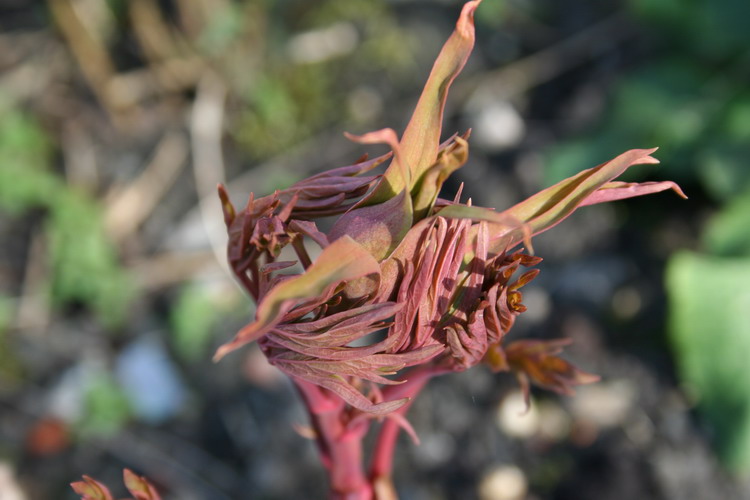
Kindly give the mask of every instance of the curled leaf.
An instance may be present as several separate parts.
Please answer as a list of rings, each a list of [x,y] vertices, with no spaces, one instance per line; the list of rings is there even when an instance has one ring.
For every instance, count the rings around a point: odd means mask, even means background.
[[[465,164],[468,159],[469,149],[467,139],[468,133],[462,137],[455,137],[451,143],[443,150],[439,154],[435,163],[427,169],[413,189],[414,197],[414,219],[419,220],[430,214],[443,184],[450,175]]]
[[[473,15],[481,0],[476,0],[465,3],[454,31],[444,45],[435,62],[410,121],[407,126],[400,143],[403,160],[411,172],[409,186],[405,182],[400,170],[402,166],[393,164],[389,167],[374,193],[366,200],[366,204],[377,204],[391,198],[406,188],[410,191],[429,167],[433,165],[437,158],[445,104],[450,86],[465,65],[473,49],[475,38]]]
[[[129,491],[134,497],[134,500],[161,500],[160,496],[153,485],[144,477],[137,475],[128,469],[124,469],[123,474],[124,483]]]
[[[313,299],[322,295],[327,289],[342,282],[372,274],[378,274],[380,269],[378,263],[363,247],[347,236],[343,236],[325,248],[318,258],[303,274],[284,280],[272,288],[263,298],[258,307],[255,321],[241,330],[232,341],[220,347],[214,357],[215,362],[225,355],[243,345],[253,341],[260,337],[281,320],[282,315],[290,310],[295,305],[306,299]]]
[[[628,151],[607,162],[564,180],[501,212],[485,208],[460,205],[451,205],[444,208],[438,213],[445,217],[468,218],[493,222],[490,226],[492,244],[490,249],[496,253],[513,247],[519,243],[556,225],[582,206],[639,196],[672,189],[684,198],[685,196],[676,184],[669,182],[643,184],[610,182],[621,175],[631,166],[641,164],[655,164],[659,161],[650,156],[657,148]]]
[[[412,224],[412,208],[411,199],[405,190],[396,196],[379,205],[356,207],[339,218],[328,234],[328,239],[333,242],[346,234],[368,251],[378,261],[383,260],[393,251],[409,230]]]
[[[528,405],[529,398],[529,380],[541,387],[565,395],[574,395],[573,386],[593,383],[600,380],[599,376],[579,369],[565,360],[557,356],[566,345],[570,344],[570,339],[552,341],[532,340],[522,340],[511,343],[505,350],[505,356],[509,368],[517,374],[523,390]]]
[[[81,495],[81,500],[113,500],[113,497],[109,489],[103,484],[86,475],[83,475],[83,481],[72,482],[70,485],[75,492],[79,495]]]

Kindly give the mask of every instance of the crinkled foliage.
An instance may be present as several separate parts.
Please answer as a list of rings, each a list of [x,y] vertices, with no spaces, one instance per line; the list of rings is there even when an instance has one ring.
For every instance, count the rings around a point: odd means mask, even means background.
[[[440,145],[442,117],[449,87],[464,66],[474,46],[473,14],[480,0],[465,3],[455,29],[438,56],[408,126],[400,139],[391,128],[349,138],[364,144],[384,143],[392,150],[387,155],[324,172],[264,198],[250,198],[244,209],[236,211],[223,187],[219,189],[229,235],[228,260],[239,281],[258,304],[256,318],[216,352],[216,360],[249,342],[258,341],[269,361],[293,377],[325,387],[358,411],[387,415],[408,400],[382,401],[379,386],[399,383],[393,376],[406,367],[429,364],[437,371],[460,371],[485,361],[496,371],[514,371],[527,392],[529,382],[566,394],[572,386],[597,380],[558,357],[564,342],[520,341],[504,346],[504,337],[524,308],[520,289],[537,275],[538,269],[516,272],[538,264],[542,259],[531,256],[531,238],[559,223],[580,207],[672,189],[684,197],[674,182],[625,183],[614,180],[634,165],[659,163],[651,155],[656,149],[635,149],[556,184],[501,212],[460,202],[460,193],[453,201],[439,198],[440,189],[448,176],[467,162],[469,133],[454,135]],[[297,262],[277,260],[285,247],[290,247],[305,270],[298,274],[284,272]],[[317,228],[315,219],[335,215],[339,217],[326,235]],[[321,247],[314,263],[308,254],[309,244]],[[390,161],[383,173],[373,173],[375,168]]]

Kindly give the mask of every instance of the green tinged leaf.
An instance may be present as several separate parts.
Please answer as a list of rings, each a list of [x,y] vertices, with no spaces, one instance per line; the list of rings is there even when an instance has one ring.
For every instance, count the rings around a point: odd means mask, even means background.
[[[451,218],[466,218],[491,222],[489,227],[491,243],[490,247],[493,252],[499,252],[515,246],[524,239],[528,241],[531,236],[538,234],[554,226],[570,215],[579,207],[584,205],[648,194],[671,188],[684,197],[678,186],[671,182],[638,184],[630,183],[614,183],[610,181],[623,173],[631,166],[638,164],[653,164],[659,161],[650,156],[656,149],[631,150],[597,167],[583,171],[540,192],[504,211],[500,212],[485,208],[459,205],[451,205],[441,210],[438,215]]]
[[[657,148],[643,150],[631,150],[622,154],[610,161],[582,172],[541,191],[499,214],[507,219],[519,221],[528,226],[517,229],[504,238],[493,240],[492,248],[497,251],[515,246],[525,234],[534,235],[553,227],[571,214],[597,190],[626,171],[629,167],[638,164],[655,164],[659,161],[650,156]],[[519,229],[525,229],[524,233]]]
[[[378,261],[385,259],[396,247],[412,226],[412,206],[411,199],[405,190],[398,195],[380,204],[372,206],[357,207],[341,216],[334,225],[328,235],[329,240],[335,241],[345,234],[350,237],[364,248]]]
[[[84,475],[83,477],[83,481],[79,481],[71,483],[72,489],[79,495],[81,495],[81,500],[113,500],[113,496],[107,487],[101,483],[88,476]]]
[[[134,496],[134,500],[161,500],[160,496],[154,487],[146,478],[137,475],[128,469],[124,469],[123,474],[123,479],[126,486],[130,493]]]
[[[342,236],[323,250],[314,263],[303,274],[284,280],[272,288],[257,307],[256,321],[242,329],[232,341],[220,347],[213,359],[217,361],[233,350],[260,337],[279,321],[285,312],[289,311],[296,304],[307,299],[314,299],[324,294],[331,286],[368,275],[379,273],[379,264],[368,251],[348,236]]]
[[[409,189],[413,188],[429,167],[433,165],[437,158],[445,104],[450,86],[455,78],[461,71],[473,49],[475,36],[474,30],[473,15],[481,0],[474,0],[465,4],[454,31],[444,45],[434,64],[411,119],[403,135],[400,143],[404,161],[411,171]],[[398,164],[394,162],[385,173],[382,181],[373,193],[366,201],[367,205],[380,203],[391,198],[402,191],[406,186]]]
[[[531,225],[533,235],[556,224],[568,216],[592,193],[608,182],[616,178],[633,165],[640,164],[655,164],[659,161],[650,156],[657,148],[642,150],[631,150],[599,166],[584,171],[537,193],[529,198],[501,213]]]
[[[440,153],[435,164],[428,168],[415,187],[414,192],[414,220],[420,220],[429,215],[433,207],[444,182],[452,173],[465,164],[468,159],[469,151],[468,142],[462,137],[456,137],[453,143]]]
[[[666,282],[670,303],[670,337],[681,379],[698,396],[699,408],[713,431],[720,454],[724,461],[737,472],[750,471],[750,365],[747,361],[750,343],[750,260],[746,259],[727,259],[703,256],[684,251],[672,258],[667,269]]]
[[[334,241],[344,235],[348,235],[365,248],[379,261],[387,257],[411,228],[413,221],[413,210],[412,199],[404,188],[400,193],[375,205],[367,205],[366,200],[341,216],[331,229],[328,235],[329,241]],[[391,129],[387,128],[359,136],[346,134],[349,139],[364,144],[373,144],[386,143],[392,148],[394,158],[392,166],[398,168],[398,174],[401,185],[405,183],[404,178],[408,179],[410,174],[403,161],[403,155],[397,139],[396,133]]]
[[[0,393],[16,389],[17,386],[26,382],[23,371],[23,367],[20,360],[8,335],[8,329],[12,322],[15,314],[14,301],[0,293]]]

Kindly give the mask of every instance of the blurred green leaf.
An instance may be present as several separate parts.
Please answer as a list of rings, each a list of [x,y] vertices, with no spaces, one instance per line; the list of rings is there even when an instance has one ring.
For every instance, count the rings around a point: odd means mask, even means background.
[[[47,168],[51,149],[44,132],[33,118],[15,109],[2,109],[0,113],[0,207],[14,214],[18,214],[35,206],[43,205],[61,185],[59,178]]]
[[[548,152],[548,162],[545,172],[545,180],[549,185],[575,174],[584,168],[589,168],[606,158],[635,147],[639,148],[660,147],[657,157],[671,159],[660,168],[659,175],[680,181],[692,176],[692,165],[686,165],[680,159],[699,146],[706,128],[716,116],[719,108],[716,97],[705,91],[705,78],[700,69],[681,61],[675,60],[641,68],[625,78],[616,88],[607,116],[591,133],[581,138],[561,144]]]
[[[207,25],[201,33],[198,40],[198,46],[207,53],[213,56],[219,55],[242,33],[245,19],[243,10],[239,4],[229,3],[227,4],[222,4],[218,9],[213,11],[211,16],[207,21]]]
[[[52,298],[58,303],[79,301],[90,305],[99,318],[106,326],[113,327],[119,325],[124,319],[134,288],[132,283],[118,261],[114,247],[107,239],[103,228],[98,204],[83,194],[70,190],[66,190],[58,193],[51,207],[50,217],[47,221],[47,229],[49,240],[53,273]]]
[[[109,436],[116,434],[129,420],[131,413],[128,399],[122,388],[118,385],[110,374],[103,372],[91,378],[90,384],[85,394],[84,411],[81,418],[77,423],[81,435],[85,437]]]
[[[222,308],[218,307],[214,296],[205,286],[189,285],[182,289],[174,307],[171,311],[170,321],[172,328],[172,338],[176,351],[181,358],[187,361],[194,361],[202,357],[207,352],[212,334],[212,327],[222,314]]]
[[[723,256],[743,256],[750,257],[750,210],[750,190],[746,190],[743,194],[735,198],[728,204],[708,222],[703,238],[706,247],[712,254]]]
[[[610,107],[602,121],[590,133],[559,145],[548,151],[545,181],[551,184],[576,173],[615,153],[634,147],[660,147],[657,157],[665,159],[658,176],[685,183],[698,181],[714,199],[721,200],[735,196],[750,183],[750,171],[744,163],[750,151],[750,97],[745,97],[744,85],[725,75],[715,74],[700,65],[680,57],[673,57],[639,69],[622,80],[615,90]]]
[[[0,394],[6,389],[11,388],[20,383],[23,382],[22,369],[21,365],[11,345],[7,336],[7,332],[13,318],[14,308],[10,299],[0,294]]]
[[[257,79],[246,96],[248,106],[241,115],[236,133],[241,144],[258,156],[266,156],[276,153],[296,143],[331,117],[332,108],[337,113],[341,113],[343,109],[336,109],[335,103],[329,91],[330,83],[326,73],[326,64],[303,65],[287,68],[276,73],[272,72]]]
[[[477,23],[481,23],[486,24],[496,29],[501,29],[507,17],[508,9],[507,0],[485,0],[475,14]]]
[[[694,53],[710,57],[721,56],[733,51],[744,51],[750,41],[750,32],[747,28],[747,20],[750,16],[750,3],[745,0],[631,0],[629,3],[633,11],[643,20],[657,29],[674,44],[691,49]]]
[[[51,285],[52,297],[59,305],[74,300],[90,305],[104,325],[115,326],[122,321],[133,291],[133,286],[119,263],[114,247],[106,238],[101,221],[101,208],[96,201],[66,185],[61,177],[49,169],[50,145],[46,135],[33,118],[16,109],[9,108],[0,117],[0,207],[18,215],[34,207],[47,210],[46,228],[49,238],[52,267]]]
[[[747,360],[750,342],[750,259],[726,259],[683,252],[672,257],[667,270],[666,283],[671,306],[670,317],[670,337],[681,379],[698,396],[701,413],[714,432],[720,454],[726,464],[737,471],[748,471],[750,467],[750,364]]]
[[[675,149],[693,144],[709,123],[711,115],[715,108],[712,96],[705,91],[706,78],[700,67],[678,59],[673,59],[642,68],[627,78],[619,85],[614,102],[612,114],[609,118],[609,126],[620,128],[627,137],[648,143],[642,147],[659,146],[665,149]]]
[[[9,298],[4,296],[5,295],[0,295],[0,339],[4,335],[10,325],[13,318],[14,308]]]
[[[727,139],[735,142],[742,143],[750,142],[750,94],[746,94],[741,96],[732,103],[728,110],[724,126],[725,130],[725,135]]]
[[[697,159],[700,165],[697,171],[698,176],[708,193],[717,200],[727,200],[740,194],[750,185],[750,169],[747,164],[748,155],[750,155],[750,143],[744,144],[728,144],[724,141],[717,141],[717,143],[708,148],[699,155]]]

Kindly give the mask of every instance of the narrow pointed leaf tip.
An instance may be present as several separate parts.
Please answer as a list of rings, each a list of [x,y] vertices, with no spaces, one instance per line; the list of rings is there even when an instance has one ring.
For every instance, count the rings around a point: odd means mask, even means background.
[[[634,165],[649,164],[658,164],[659,161],[651,156],[658,148],[630,150],[603,164],[583,171],[539,192],[514,206],[501,212],[479,207],[449,206],[441,210],[440,214],[447,217],[468,218],[496,223],[491,226],[492,251],[502,251],[553,227],[569,216],[578,208],[588,205],[650,194],[670,189],[674,190],[680,197],[687,198],[679,187],[673,182],[641,183],[612,182]]]
[[[135,500],[161,500],[160,496],[153,485],[144,477],[137,475],[128,469],[124,469],[123,474],[124,483],[129,491],[133,496]]]
[[[102,483],[88,476],[84,475],[83,477],[83,481],[74,482],[70,484],[75,493],[81,496],[81,500],[113,500],[113,497],[109,489]]]
[[[476,0],[465,3],[454,31],[442,48],[436,60],[411,118],[405,130],[400,143],[404,161],[411,171],[409,187],[410,192],[428,168],[435,163],[438,154],[444,109],[449,89],[452,83],[464,67],[473,49],[475,40],[474,12],[482,0]],[[399,165],[392,164],[385,173],[383,179],[371,196],[366,200],[366,204],[381,203],[402,191],[405,186]]]
[[[392,149],[394,157],[394,164],[401,175],[401,185],[412,185],[410,167],[406,164],[402,153],[397,134],[393,129],[389,128],[379,130],[360,135],[356,135],[345,132],[344,134],[347,139],[362,144],[386,144]]]

